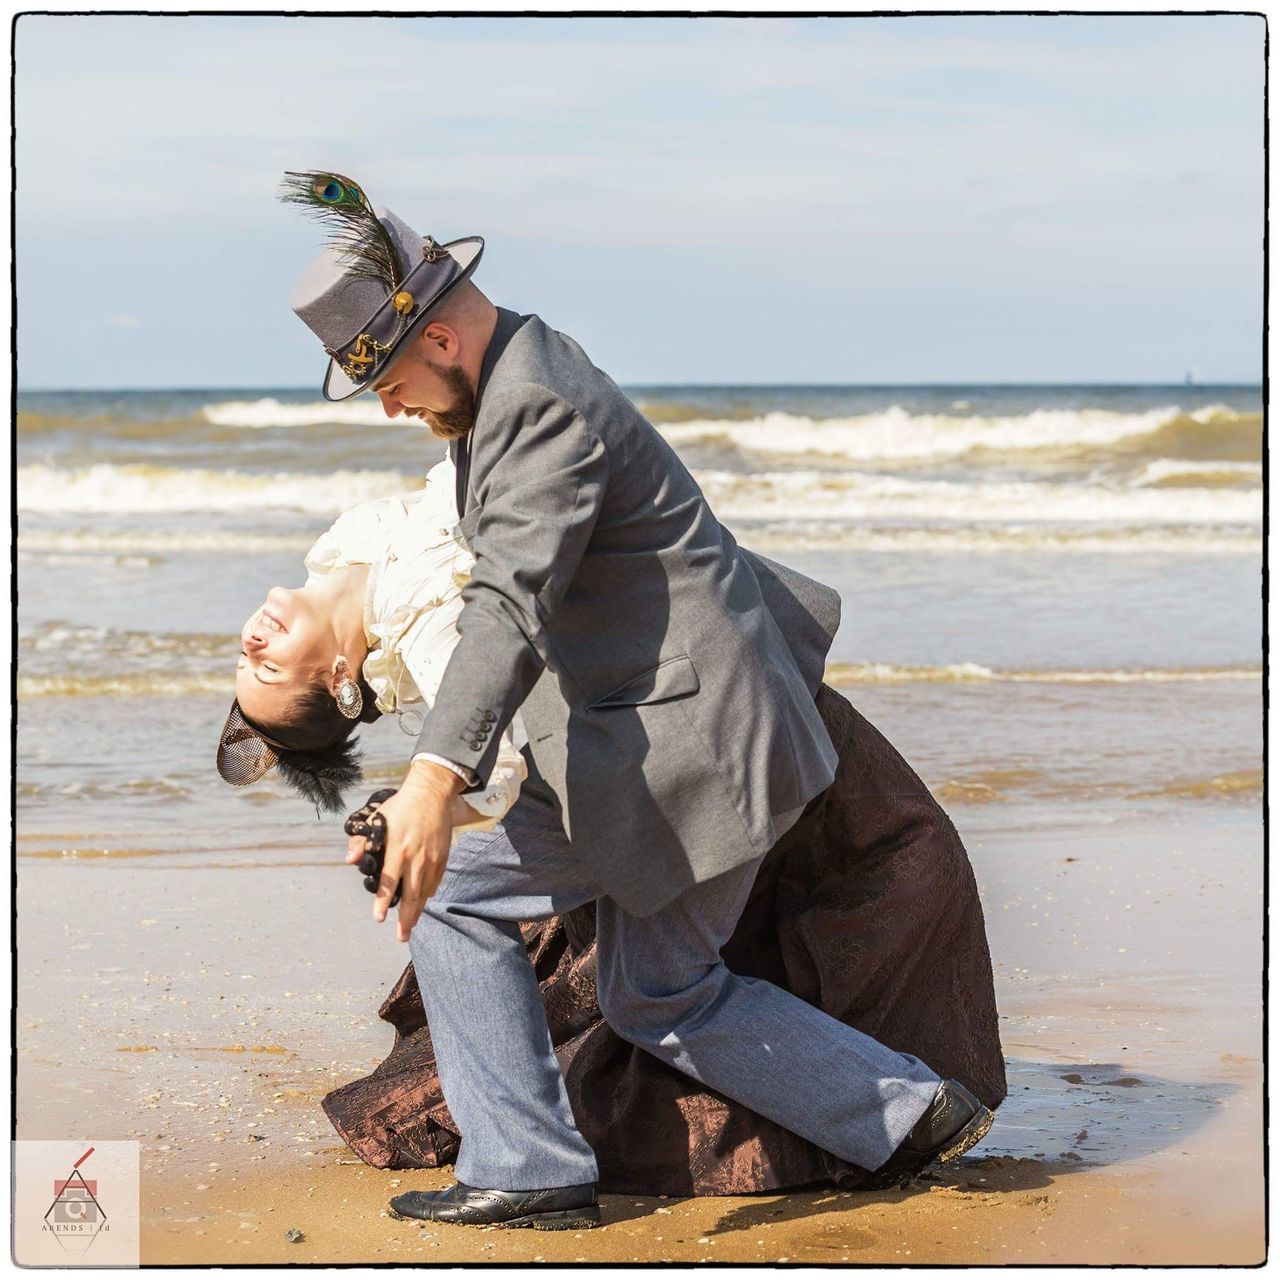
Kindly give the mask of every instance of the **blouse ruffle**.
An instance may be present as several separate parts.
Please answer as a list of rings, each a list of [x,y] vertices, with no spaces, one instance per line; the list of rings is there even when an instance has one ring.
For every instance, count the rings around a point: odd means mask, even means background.
[[[453,463],[447,458],[429,472],[423,490],[371,500],[347,511],[316,541],[304,559],[310,580],[358,563],[371,566],[364,610],[364,626],[369,648],[361,673],[375,694],[377,709],[388,714],[433,704],[449,660],[459,639],[456,623],[463,607],[461,593],[475,561],[457,529]],[[513,806],[528,770],[518,748],[526,740],[518,720],[500,737],[498,755],[486,789],[465,794],[466,803],[485,816],[486,821],[474,825],[488,829]]]

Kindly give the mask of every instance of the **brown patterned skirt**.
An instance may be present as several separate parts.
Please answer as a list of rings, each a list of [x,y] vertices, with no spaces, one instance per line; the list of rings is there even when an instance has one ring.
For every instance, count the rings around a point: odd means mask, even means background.
[[[772,981],[896,1050],[913,1053],[944,1077],[956,1077],[994,1109],[1007,1094],[987,938],[972,867],[955,827],[905,760],[843,696],[823,685],[817,703],[840,757],[836,778],[765,858],[739,924],[722,953],[732,971]],[[618,1037],[602,1019],[595,1001],[594,903],[561,917],[522,926],[575,1116],[598,1158],[601,1190],[650,1195],[740,1194],[818,1183],[857,1187],[863,1171],[685,1076]],[[344,1141],[370,1166],[394,1169],[436,1167],[453,1162],[460,1139],[443,1099],[420,994],[409,965],[378,1012],[397,1033],[389,1056],[368,1076],[338,1088],[323,1098],[324,1109]]]

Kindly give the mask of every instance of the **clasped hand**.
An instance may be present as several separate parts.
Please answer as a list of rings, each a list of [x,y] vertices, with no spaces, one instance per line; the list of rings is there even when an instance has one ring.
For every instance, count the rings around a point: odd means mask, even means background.
[[[399,791],[375,793],[367,806],[349,818],[346,827],[349,838],[346,864],[357,865],[366,875],[366,886],[374,890],[373,918],[381,924],[390,908],[398,903],[398,941],[406,942],[426,903],[440,883],[448,859],[458,793],[464,784],[456,774],[428,761],[414,761]],[[382,850],[381,866],[376,855]]]

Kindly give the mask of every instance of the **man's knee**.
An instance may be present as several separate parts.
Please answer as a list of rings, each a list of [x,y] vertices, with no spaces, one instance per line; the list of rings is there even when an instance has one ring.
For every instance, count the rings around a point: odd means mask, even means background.
[[[652,1051],[672,1036],[684,1040],[695,1034],[718,1007],[729,974],[722,964],[717,964],[685,984],[667,987],[642,986],[622,980],[606,978],[598,983],[597,997],[602,1016],[614,1032],[627,1041]]]

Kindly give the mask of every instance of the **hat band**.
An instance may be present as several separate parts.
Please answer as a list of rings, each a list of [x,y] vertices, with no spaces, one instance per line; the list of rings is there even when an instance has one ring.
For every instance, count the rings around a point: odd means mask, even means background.
[[[326,351],[350,380],[364,384],[371,379],[407,329],[438,296],[461,274],[463,267],[428,236],[423,245],[423,260],[417,264],[356,335],[337,349],[326,347]]]

